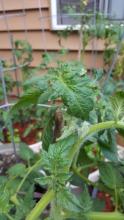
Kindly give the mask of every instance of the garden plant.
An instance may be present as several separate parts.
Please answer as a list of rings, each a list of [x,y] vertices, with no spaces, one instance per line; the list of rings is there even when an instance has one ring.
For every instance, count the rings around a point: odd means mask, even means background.
[[[123,111],[124,105],[124,94],[123,90],[117,90],[111,95],[105,95],[101,88],[100,83],[101,78],[98,71],[91,79],[88,75],[81,63],[66,63],[58,62],[57,67],[50,68],[47,74],[32,78],[25,83],[27,89],[19,100],[12,108],[8,117],[12,117],[13,114],[20,109],[24,109],[36,105],[41,109],[45,120],[42,136],[42,149],[39,154],[35,154],[23,143],[20,144],[20,149],[18,153],[20,158],[19,162],[8,169],[5,175],[0,175],[0,190],[1,194],[0,201],[0,219],[34,220],[47,219],[51,220],[78,219],[105,220],[109,219],[116,220],[123,220],[124,218],[124,160],[120,160],[117,152],[116,131],[123,133],[124,125]],[[110,195],[111,201],[113,208],[113,212],[103,212],[104,206],[98,199],[91,196],[90,187],[92,187]],[[45,192],[38,202],[34,199],[36,183],[44,188]],[[96,182],[89,179],[88,175],[95,170],[99,170],[99,177]],[[80,191],[80,195],[73,192],[72,186],[76,186]]]
[[[26,143],[19,141],[18,157],[16,158],[16,162],[5,168],[0,168],[0,220],[104,220],[124,220],[124,158],[120,158],[118,151],[118,146],[116,138],[117,134],[124,135],[124,94],[123,71],[123,47],[120,51],[114,46],[122,40],[123,30],[123,26],[116,24],[109,24],[107,20],[101,15],[96,13],[96,24],[95,29],[91,22],[92,20],[91,16],[81,17],[81,26],[79,31],[81,46],[78,51],[79,55],[79,61],[83,60],[86,47],[89,41],[98,38],[104,39],[105,45],[104,58],[105,66],[102,70],[93,68],[90,77],[85,67],[81,62],[63,62],[59,61],[50,67],[51,57],[47,52],[42,56],[43,60],[35,69],[29,67],[32,60],[32,49],[28,42],[20,41],[16,40],[14,53],[16,58],[17,65],[22,65],[23,79],[22,83],[18,82],[18,86],[23,89],[23,93],[17,102],[10,109],[9,114],[1,112],[2,117],[1,130],[3,129],[3,121],[5,122],[5,126],[9,125],[10,118],[14,123],[21,119],[23,127],[29,119],[33,121],[33,127],[37,129],[42,128],[41,133],[42,148],[40,152],[36,154],[30,149]],[[59,46],[63,49],[59,52],[64,55],[68,52],[62,45],[61,38],[69,36],[73,28],[59,33]],[[101,200],[98,196],[99,192],[107,196],[111,207],[106,207],[105,200]],[[34,74],[41,70],[45,72],[45,75],[34,76]],[[12,86],[11,81],[6,78],[8,91]],[[40,198],[36,198],[37,190],[37,185],[41,190]],[[94,179],[88,177],[95,172],[99,175]],[[25,130],[25,135],[29,133],[32,129],[32,125]],[[117,51],[116,58],[118,58],[118,62],[114,63],[113,58]],[[86,6],[87,1],[80,1],[83,3],[82,7]],[[117,81],[118,75],[123,77]],[[1,139],[3,134],[0,131]],[[113,68],[110,68],[111,63]]]

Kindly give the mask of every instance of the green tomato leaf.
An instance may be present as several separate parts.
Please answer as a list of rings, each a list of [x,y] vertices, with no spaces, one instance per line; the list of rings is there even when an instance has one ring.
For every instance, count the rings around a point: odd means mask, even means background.
[[[93,203],[89,194],[88,190],[86,186],[84,186],[83,192],[81,194],[79,198],[80,203],[82,207],[82,212],[86,213],[87,212],[91,211]]]
[[[105,185],[111,189],[113,189],[113,190],[117,188],[123,187],[123,181],[122,177],[116,168],[110,163],[105,162],[101,162],[99,165],[100,177],[102,181]]]
[[[24,160],[28,161],[32,159],[33,159],[34,155],[34,152],[28,147],[29,146],[24,143],[21,143],[20,145],[19,152],[19,156]]]
[[[105,199],[101,200],[97,198],[96,198],[94,199],[93,200],[93,210],[96,211],[103,211],[105,207],[105,200],[103,200]]]
[[[5,215],[1,215],[0,213],[0,220],[7,220],[7,217]]]
[[[79,201],[74,194],[73,194],[67,189],[65,189],[57,193],[57,198],[56,198],[58,206],[65,210],[69,211],[73,211],[77,213],[79,213],[81,208],[82,208]]]
[[[121,92],[116,92],[116,94],[110,98],[112,109],[113,115],[116,121],[117,120],[121,120],[123,118],[124,114],[124,91],[119,91]]]
[[[8,213],[10,208],[9,202],[10,196],[8,191],[6,190],[5,190],[2,192],[1,190],[0,194],[1,192],[0,201],[0,214]]]
[[[84,72],[84,68],[80,65],[77,63],[60,63],[57,68],[53,70],[55,72],[55,76],[51,79],[51,83],[53,90],[58,96],[62,98],[62,100],[67,108],[68,112],[72,115],[80,118],[85,119],[88,117],[89,113],[93,108],[94,104],[93,99],[93,90],[91,87],[91,83],[89,78],[88,78],[84,73],[82,77],[82,72]]]
[[[19,109],[23,109],[27,107],[29,107],[29,105],[32,105],[37,103],[39,98],[41,94],[42,93],[40,89],[34,89],[34,88],[30,91],[29,91],[22,96],[20,98],[18,102],[12,107],[10,111],[10,115],[12,115],[18,111]]]
[[[54,118],[54,114],[55,110],[52,109],[48,111],[45,113],[45,118],[47,118],[43,131],[42,136],[42,143],[43,149],[48,150],[49,145],[53,143],[53,132]]]
[[[20,204],[16,210],[15,217],[14,215],[14,220],[19,220],[26,219],[26,217],[32,208],[34,207],[35,203],[34,198],[33,200],[34,196],[34,190],[33,186],[30,186],[26,193],[26,195],[22,198],[24,199],[20,199]]]
[[[97,141],[98,141],[99,146],[104,156],[111,161],[116,162],[118,161],[117,146],[115,135],[115,131],[113,129],[109,129],[105,131],[104,132],[100,137],[99,137]]]
[[[38,184],[42,186],[49,185],[50,185],[51,181],[51,176],[43,176],[34,180],[38,183]]]
[[[17,176],[21,177],[25,174],[26,170],[26,168],[24,164],[20,163],[17,164],[8,169],[8,174],[11,176],[16,176],[17,178]]]

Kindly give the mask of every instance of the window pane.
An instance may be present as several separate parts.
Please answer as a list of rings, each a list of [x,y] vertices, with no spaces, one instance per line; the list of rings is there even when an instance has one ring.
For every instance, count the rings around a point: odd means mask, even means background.
[[[94,13],[94,10],[102,12],[105,15],[110,19],[115,20],[124,20],[124,0],[88,0],[88,3],[83,12],[88,13],[89,11],[92,15]],[[80,24],[81,22],[81,16],[82,11],[81,8],[81,0],[57,0],[57,22],[58,24],[69,25],[69,24],[73,25]],[[92,22],[92,16],[90,21]]]
[[[59,0],[57,1],[58,5],[58,14],[57,12],[58,16],[58,24],[76,24],[78,23],[77,19],[75,19],[72,15],[72,14],[77,13],[79,13],[80,5],[80,1],[70,0]]]
[[[119,20],[124,19],[124,0],[109,0],[108,11],[109,16],[107,16],[111,19]]]
[[[72,24],[70,25],[80,24],[81,14],[82,13],[81,6],[81,1],[79,0],[57,0],[57,14],[58,14],[57,18],[58,24]],[[84,10],[85,14],[86,13],[90,12],[93,13],[94,9],[95,6],[97,11],[99,10],[99,4],[100,0],[89,0],[87,5]]]

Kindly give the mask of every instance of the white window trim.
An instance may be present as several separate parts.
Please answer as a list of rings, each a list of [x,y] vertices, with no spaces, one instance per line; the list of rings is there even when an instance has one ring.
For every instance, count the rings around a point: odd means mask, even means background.
[[[74,25],[76,26],[70,25],[61,25],[57,23],[57,0],[51,0],[51,17],[52,25],[51,23],[52,27],[52,30],[62,30],[73,27],[74,30],[79,30],[80,26],[81,25]]]

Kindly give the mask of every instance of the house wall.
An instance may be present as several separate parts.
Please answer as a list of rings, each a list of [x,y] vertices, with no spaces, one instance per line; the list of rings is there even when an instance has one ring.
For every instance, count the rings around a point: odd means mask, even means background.
[[[0,58],[7,59],[12,59],[12,55],[11,50],[12,46],[10,40],[11,35],[14,41],[18,39],[23,40],[28,40],[32,46],[33,50],[33,55],[34,59],[30,66],[36,66],[40,62],[41,58],[41,54],[45,51],[52,52],[52,51],[56,52],[62,48],[65,48],[69,50],[69,54],[62,58],[64,60],[77,60],[79,56],[78,52],[80,45],[80,40],[79,36],[77,32],[73,32],[67,39],[61,38],[61,46],[60,43],[60,39],[56,31],[52,31],[51,26],[50,0],[3,0],[4,5],[0,4]],[[103,65],[102,52],[104,48],[104,43],[100,40],[95,40],[90,42],[86,48],[85,54],[83,58],[83,61],[87,68],[98,67],[104,66]],[[94,47],[97,52],[94,60],[94,54],[91,52]],[[3,7],[6,12],[7,17],[3,19]]]

